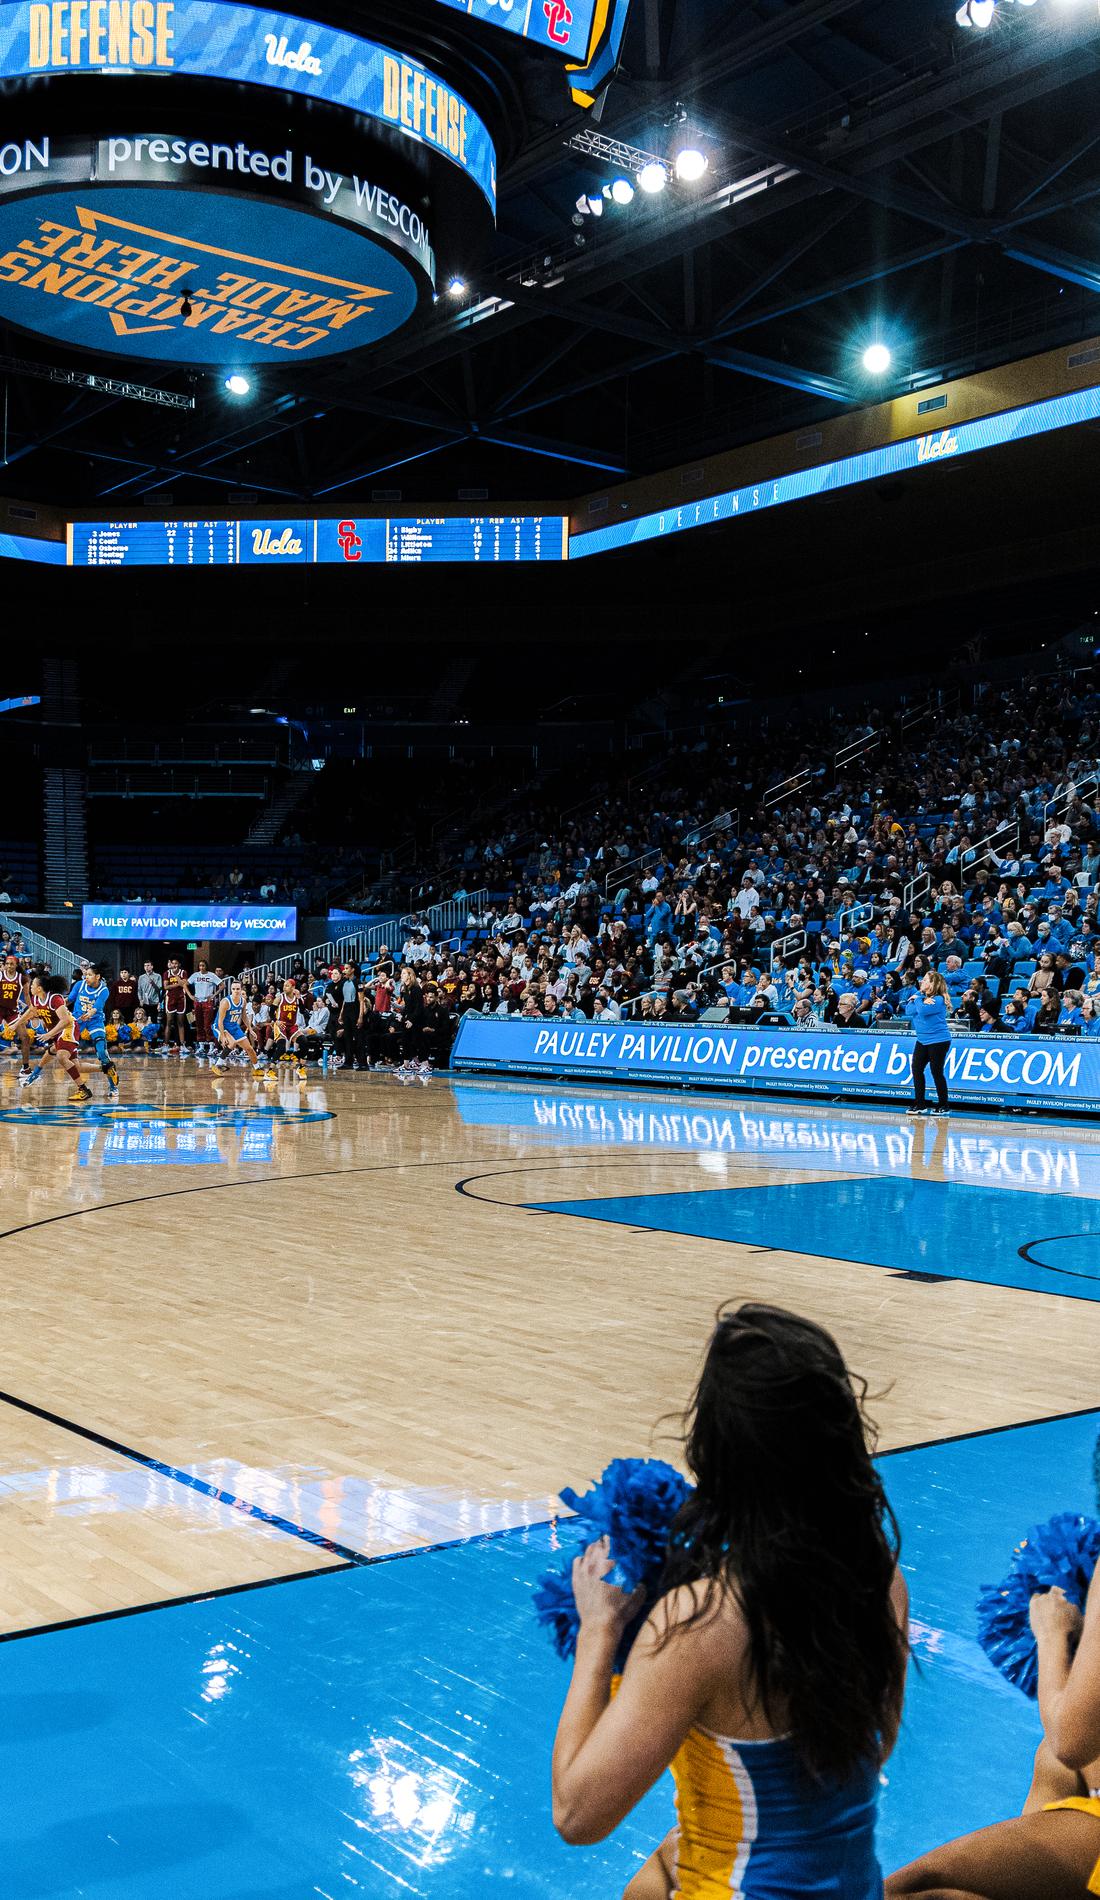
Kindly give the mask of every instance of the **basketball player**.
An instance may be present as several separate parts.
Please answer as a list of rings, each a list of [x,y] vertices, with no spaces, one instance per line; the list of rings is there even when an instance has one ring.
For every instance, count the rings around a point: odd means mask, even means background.
[[[76,1086],[69,1100],[73,1103],[84,1104],[92,1099],[91,1089],[83,1082],[78,1060],[77,1029],[58,979],[37,969],[30,976],[28,1005],[16,1022],[16,1029],[33,1023],[41,1035],[41,1052],[26,1074],[20,1076],[20,1085],[26,1087],[38,1082],[45,1063],[52,1059],[59,1060]]]
[[[303,1031],[305,1020],[302,1010],[302,996],[293,977],[288,977],[276,1004],[274,1016],[274,1032],[270,1048],[269,1061],[287,1060],[296,1063],[298,1079],[306,1079],[307,1071],[298,1051],[298,1040]],[[273,1074],[275,1070],[269,1069],[268,1073]]]
[[[0,1033],[6,1043],[18,1042],[22,1058],[20,1070],[21,1078],[29,1074],[31,1041],[29,1030],[25,1027],[16,1028],[17,1020],[21,1018],[27,1000],[24,974],[16,957],[9,952],[0,965]]]
[[[187,1030],[188,989],[186,977],[177,959],[170,959],[164,978],[164,1006],[166,1014],[165,1035],[165,1054],[169,1051],[175,1026],[178,1052],[181,1057],[188,1053]]]
[[[81,977],[70,990],[67,1002],[78,1032],[87,1034],[108,1083],[108,1101],[118,1101],[118,1072],[110,1056],[106,1033],[106,1012],[111,996],[110,987],[99,964],[85,964]]]
[[[214,1054],[213,1025],[220,985],[219,977],[209,971],[207,961],[200,959],[194,972],[187,981],[187,990],[194,1004],[195,1020],[196,1057],[201,1057]]]
[[[263,1066],[251,1034],[250,1014],[242,984],[234,979],[228,995],[223,997],[218,1007],[215,1029],[219,1053],[212,1060],[212,1068],[225,1068],[229,1054],[250,1052],[258,1073],[263,1073]]]

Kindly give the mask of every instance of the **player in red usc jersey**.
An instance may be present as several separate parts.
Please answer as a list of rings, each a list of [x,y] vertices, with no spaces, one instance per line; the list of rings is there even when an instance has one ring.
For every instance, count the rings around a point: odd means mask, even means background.
[[[20,1075],[29,1074],[31,1039],[28,1027],[16,1028],[17,1020],[22,1016],[27,1000],[25,975],[18,959],[9,953],[0,964],[0,1034],[6,1042],[18,1042],[22,1057]]]
[[[91,1089],[83,1082],[78,1060],[77,1047],[78,1029],[69,1010],[61,980],[39,969],[30,974],[28,1004],[16,1022],[16,1030],[33,1023],[41,1036],[40,1053],[26,1074],[20,1077],[21,1086],[30,1086],[39,1080],[44,1064],[51,1059],[59,1060],[76,1086],[69,1102],[84,1104],[92,1099]]]
[[[189,1053],[187,1038],[187,1013],[189,1000],[186,975],[177,959],[170,959],[163,979],[164,997],[164,1007],[166,1015],[165,1034],[165,1053],[169,1052],[172,1042],[173,1028],[175,1028],[178,1055],[182,1056]]]
[[[269,1049],[269,1061],[285,1060],[296,1062],[298,1079],[306,1079],[306,1070],[298,1051],[298,1042],[304,1028],[303,998],[293,977],[287,977],[275,1007],[273,1036]],[[269,1068],[268,1073],[273,1074],[274,1070]]]

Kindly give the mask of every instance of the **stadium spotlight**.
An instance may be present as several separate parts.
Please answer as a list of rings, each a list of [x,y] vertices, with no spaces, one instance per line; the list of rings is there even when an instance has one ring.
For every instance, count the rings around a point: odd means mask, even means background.
[[[610,195],[614,202],[621,206],[629,205],[632,201],[635,194],[633,185],[624,177],[618,177],[612,184],[610,188]]]
[[[245,376],[239,373],[233,373],[226,377],[224,386],[229,393],[241,397],[248,395],[251,390],[251,383]]]
[[[459,299],[466,294],[467,286],[464,280],[458,275],[453,275],[447,285],[448,294],[453,298]]]
[[[688,146],[680,150],[675,159],[676,176],[681,182],[694,183],[702,179],[708,167],[709,161],[705,153],[697,148]]]
[[[668,175],[665,165],[656,159],[646,163],[637,174],[637,183],[641,190],[648,195],[656,195],[664,190],[668,182]]]
[[[956,15],[957,24],[965,28],[973,27],[984,31],[991,25],[995,10],[995,0],[964,0]]]
[[[883,375],[889,368],[892,361],[892,353],[886,345],[880,342],[875,342],[868,346],[864,352],[862,360],[864,369],[872,375]]]

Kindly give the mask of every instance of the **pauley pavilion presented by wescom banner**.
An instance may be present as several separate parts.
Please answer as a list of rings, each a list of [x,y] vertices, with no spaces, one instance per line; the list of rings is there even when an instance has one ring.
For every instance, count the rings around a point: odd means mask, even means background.
[[[84,904],[81,927],[85,940],[136,940],[172,941],[188,937],[200,941],[252,939],[293,943],[297,934],[297,907],[198,905]]]
[[[507,1070],[632,1081],[678,1081],[684,1084],[890,1098],[908,1095],[911,1087],[912,1035],[882,1031],[842,1032],[723,1027],[700,1024],[665,1026],[624,1023],[603,1026],[487,1018],[470,1013],[462,1018],[451,1061],[455,1069]],[[1100,1111],[1100,1042],[1063,1038],[998,1038],[961,1034],[953,1037],[947,1065],[952,1098],[980,1103]]]

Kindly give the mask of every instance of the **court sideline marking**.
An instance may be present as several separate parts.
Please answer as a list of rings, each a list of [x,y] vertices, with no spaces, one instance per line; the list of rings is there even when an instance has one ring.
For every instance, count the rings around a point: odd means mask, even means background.
[[[27,1413],[210,1498],[341,1559],[335,1564],[161,1600],[1,1633],[1,1643],[267,1587],[493,1541],[553,1522],[551,1518],[394,1552],[367,1555],[267,1511],[186,1472],[101,1433],[0,1389],[0,1403]],[[348,1169],[326,1169],[177,1188],[71,1210],[0,1232],[0,1241],[61,1221],[161,1199],[253,1186],[273,1187],[283,1182],[456,1165],[453,1160],[368,1164]],[[875,1455],[885,1457],[1099,1413],[1100,1406],[1088,1406],[1065,1413],[1017,1421],[897,1447]],[[528,1171],[511,1167],[453,1182],[453,1190],[483,1204],[524,1209],[522,1205],[467,1193],[469,1183]],[[595,1158],[586,1153],[546,1166],[570,1168],[592,1164]],[[656,1159],[682,1163],[684,1155],[659,1153],[627,1163],[638,1167]],[[623,1165],[615,1157],[607,1156],[607,1165]]]

